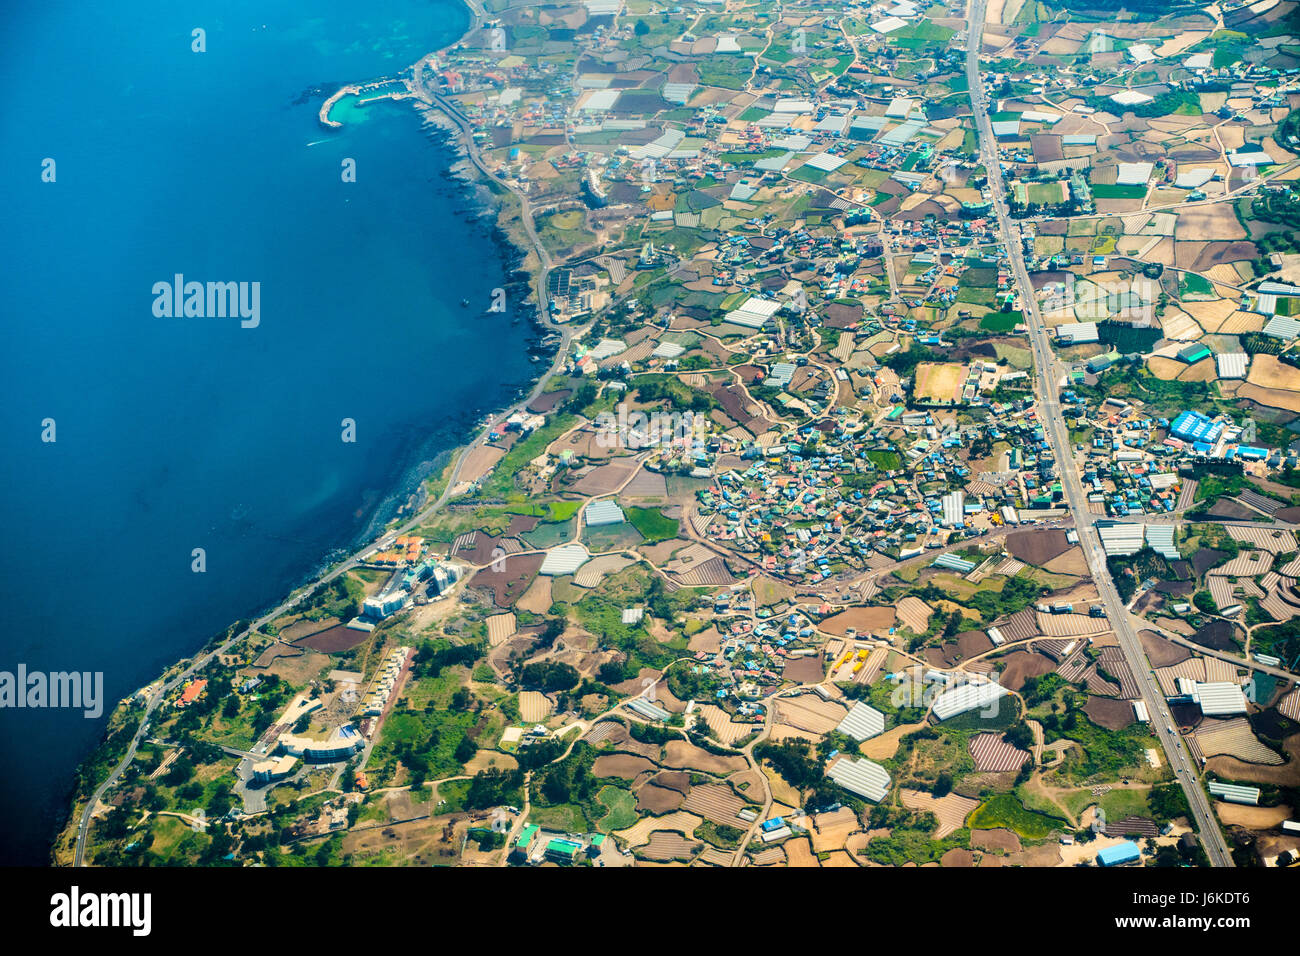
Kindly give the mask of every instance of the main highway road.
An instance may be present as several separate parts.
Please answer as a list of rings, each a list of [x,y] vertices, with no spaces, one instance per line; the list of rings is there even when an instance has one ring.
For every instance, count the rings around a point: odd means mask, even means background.
[[[1179,734],[1130,619],[1107,568],[1104,552],[1078,471],[1061,408],[1059,393],[1061,376],[1026,268],[1020,233],[1010,220],[999,152],[990,121],[988,96],[980,72],[980,55],[987,0],[970,0],[967,57],[967,72],[972,108],[979,138],[981,159],[988,172],[988,184],[999,231],[1020,293],[1021,310],[1026,319],[1035,367],[1038,415],[1056,459],[1066,503],[1072,514],[1105,611],[1129,666],[1138,681],[1153,728],[1177,781],[1185,792],[1199,837],[1212,865],[1230,867],[1234,864],[1193,764]]]

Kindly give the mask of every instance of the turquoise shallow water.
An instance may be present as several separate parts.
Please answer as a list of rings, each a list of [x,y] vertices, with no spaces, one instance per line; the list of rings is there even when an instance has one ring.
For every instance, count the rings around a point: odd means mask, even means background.
[[[334,550],[349,546],[385,515],[414,468],[463,436],[471,422],[510,399],[535,371],[527,356],[528,319],[478,310],[507,279],[501,253],[486,227],[465,217],[467,193],[445,175],[451,153],[426,136],[409,105],[374,103],[339,131],[318,124],[319,104],[340,85],[387,75],[460,36],[468,15],[455,0],[316,1],[306,17],[248,2],[149,2],[107,5],[10,3],[0,58],[7,107],[0,116],[0,173],[6,186],[4,349],[0,351],[0,428],[4,542],[0,552],[0,669],[103,671],[106,709],[234,620],[270,606]],[[7,770],[0,796],[0,862],[43,862],[77,764],[100,737],[104,724],[69,711],[0,709],[0,758]],[[242,329],[238,318],[156,318],[152,286],[179,273],[192,280],[260,283],[260,322]],[[206,28],[207,53],[191,52],[191,29]],[[191,552],[205,549],[207,573],[191,572]],[[356,420],[357,442],[340,441],[344,418]],[[41,162],[56,161],[56,183],[41,183]],[[57,442],[39,440],[46,417],[56,420]],[[357,182],[341,183],[341,163],[356,162]]]

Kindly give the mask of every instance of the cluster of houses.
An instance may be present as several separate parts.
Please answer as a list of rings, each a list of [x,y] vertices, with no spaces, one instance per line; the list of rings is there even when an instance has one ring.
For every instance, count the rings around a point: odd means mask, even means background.
[[[720,596],[715,603],[716,625],[726,636],[717,651],[711,655],[701,651],[696,653],[696,669],[715,678],[721,683],[714,695],[720,701],[731,700],[735,705],[733,722],[761,724],[765,718],[766,706],[759,701],[768,688],[781,684],[783,669],[790,660],[818,655],[817,638],[813,622],[801,613],[796,612],[754,621],[747,616],[726,617],[734,612],[729,602]],[[761,613],[771,614],[770,610],[764,608]]]
[[[1188,408],[1171,419],[1142,412],[1140,403],[1110,397],[1093,404],[1070,389],[1062,393],[1063,413],[1073,429],[1092,431],[1088,442],[1077,446],[1083,483],[1091,501],[1103,504],[1109,516],[1172,513],[1177,506],[1185,483],[1180,471],[1199,462],[1259,463],[1260,467],[1282,467],[1295,461],[1288,450],[1269,448],[1247,441],[1249,425],[1239,426],[1226,416],[1213,417]]]
[[[953,420],[940,424],[932,413],[903,413],[891,422],[867,425],[843,423],[825,431],[809,425],[790,434],[787,441],[745,449],[750,465],[719,473],[709,487],[696,493],[708,538],[751,557],[765,569],[814,581],[831,577],[847,558],[865,558],[875,551],[899,559],[984,533],[993,526],[1036,519],[1060,501],[1061,493],[1053,459],[1041,427],[1029,407],[1004,406],[996,418],[982,424],[958,426]],[[971,447],[982,442],[988,451],[1004,441],[1006,470],[973,472],[970,466]]]

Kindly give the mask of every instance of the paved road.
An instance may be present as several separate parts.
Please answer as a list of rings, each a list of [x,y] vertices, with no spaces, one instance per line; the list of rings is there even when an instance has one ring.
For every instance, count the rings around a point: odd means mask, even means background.
[[[1060,375],[1026,267],[1019,230],[1010,220],[998,148],[993,133],[979,59],[987,0],[970,0],[967,72],[973,111],[998,225],[1022,300],[1020,309],[1026,318],[1037,377],[1037,409],[1047,438],[1055,454],[1066,502],[1073,514],[1094,581],[1127,663],[1139,682],[1151,722],[1177,780],[1185,792],[1202,843],[1213,866],[1233,866],[1232,859],[1184,744],[1173,726],[1172,716],[1108,571],[1100,541],[1074,459],[1059,399]]]

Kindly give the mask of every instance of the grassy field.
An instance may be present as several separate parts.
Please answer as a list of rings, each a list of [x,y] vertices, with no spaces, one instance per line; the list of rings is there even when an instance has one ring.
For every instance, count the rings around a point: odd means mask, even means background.
[[[607,808],[609,812],[596,824],[599,830],[604,833],[629,828],[639,819],[635,810],[636,799],[631,791],[610,786],[604,786],[595,798],[599,804]]]
[[[1001,312],[988,313],[980,319],[979,325],[981,329],[997,332],[1008,332],[1014,329],[1015,325],[1023,321],[1023,314],[1017,311]]]
[[[999,359],[1005,358],[1014,369],[1026,370],[1032,366],[1032,356],[1028,349],[1020,348],[1000,343],[995,343],[994,348]]]
[[[680,529],[680,521],[663,515],[659,509],[653,508],[629,507],[626,511],[628,520],[647,542],[651,542],[671,539],[677,535]]]
[[[957,302],[974,305],[993,306],[997,297],[996,292],[993,288],[970,286],[963,285],[959,287],[956,297]]]
[[[973,829],[989,829],[1002,827],[1011,829],[1025,839],[1036,840],[1044,839],[1054,830],[1064,825],[1066,821],[1026,809],[1013,794],[1006,793],[993,796],[974,810],[969,819],[969,826]]]
[[[1146,195],[1147,187],[1143,185],[1098,184],[1090,186],[1094,198],[1140,199]]]
[[[866,457],[879,468],[883,470],[895,470],[900,468],[902,462],[901,457],[898,452],[880,449],[867,451]]]
[[[1026,184],[1023,188],[1023,201],[1045,205],[1054,205],[1064,202],[1068,197],[1068,188],[1065,183],[1059,182],[1035,183]],[[1016,187],[1017,199],[1021,198],[1022,187],[1018,183]]]
[[[1091,788],[1077,792],[1062,794],[1057,797],[1076,819],[1088,806],[1095,804],[1099,805],[1109,820],[1117,821],[1131,815],[1144,816],[1151,816],[1151,811],[1147,799],[1148,789],[1113,789],[1106,793],[1099,799],[1092,795]]]
[[[562,522],[570,520],[577,512],[582,502],[570,501],[551,501],[543,504],[528,503],[523,505],[513,505],[505,509],[506,513],[538,517],[550,522]]]
[[[569,832],[583,832],[587,830],[588,823],[581,807],[571,804],[563,804],[547,807],[534,805],[530,809],[529,821],[545,828]]]

